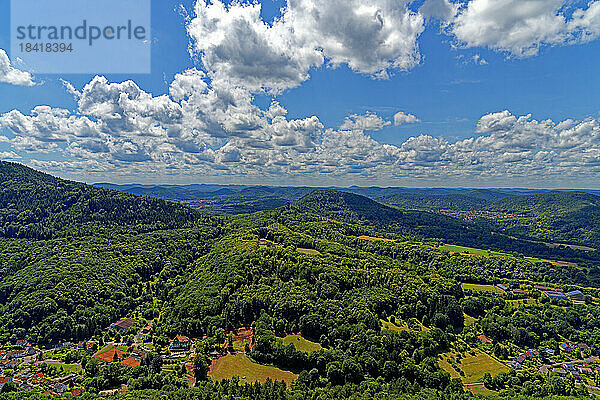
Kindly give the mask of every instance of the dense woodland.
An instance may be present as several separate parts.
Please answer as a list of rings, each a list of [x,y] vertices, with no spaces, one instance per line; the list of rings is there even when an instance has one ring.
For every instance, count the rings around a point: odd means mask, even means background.
[[[473,396],[437,364],[439,356],[455,347],[457,340],[476,342],[476,333],[483,332],[495,341],[535,347],[557,343],[562,338],[585,341],[600,351],[600,312],[596,306],[543,303],[534,306],[516,305],[484,293],[465,293],[460,283],[539,282],[557,285],[567,290],[581,287],[587,296],[599,297],[597,253],[550,247],[492,234],[492,228],[433,213],[392,208],[355,194],[328,190],[315,191],[279,209],[231,217],[211,217],[182,205],[61,180],[16,164],[0,163],[0,345],[24,338],[39,345],[101,337],[106,326],[134,311],[155,322],[156,341],[165,341],[177,334],[206,338],[206,343],[222,343],[225,332],[241,326],[253,326],[256,343],[249,354],[254,361],[294,371],[300,375],[291,389],[280,383],[244,385],[235,380],[216,383],[205,378],[206,359],[194,360],[198,373],[198,388],[187,389],[181,373],[161,371],[158,355],[136,369],[116,365],[99,370],[85,353],[79,359],[85,367],[89,395],[118,384],[128,384],[131,390],[125,398],[215,399],[219,398],[252,399],[361,399],[384,398],[461,399]],[[583,395],[588,392],[556,377],[516,374],[495,379],[509,394],[526,396]],[[440,250],[442,242],[493,248],[489,243],[513,252],[504,256],[477,257]],[[282,344],[280,337],[295,331],[324,348],[308,354]],[[382,321],[393,317],[424,328],[399,332],[382,329]],[[552,263],[524,258],[522,254],[578,260],[578,265]],[[0,399],[36,398],[42,395],[18,393],[0,394]],[[465,314],[479,318],[474,326],[465,324]],[[211,349],[196,349],[200,357]],[[368,240],[372,236],[389,240]],[[309,255],[297,249],[313,250]]]

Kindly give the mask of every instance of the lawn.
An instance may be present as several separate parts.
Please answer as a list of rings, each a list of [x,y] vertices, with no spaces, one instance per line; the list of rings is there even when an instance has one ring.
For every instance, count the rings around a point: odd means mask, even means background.
[[[476,284],[462,283],[461,287],[462,285],[463,290],[469,290],[477,292],[484,292],[499,293],[503,293],[501,290],[491,285]]]
[[[79,374],[83,371],[82,370],[77,364],[47,364],[60,369],[63,374],[68,374],[70,373]]]
[[[389,330],[397,332],[406,331],[410,330],[407,324],[398,320],[397,319],[395,324],[385,320],[381,319],[382,327],[383,330]]]
[[[318,251],[313,249],[300,248],[296,248],[297,252],[307,255],[320,255],[322,254]]]
[[[219,359],[210,375],[212,379],[219,381],[223,379],[230,379],[234,376],[238,376],[241,383],[259,382],[264,383],[268,377],[275,381],[279,381],[284,380],[288,386],[297,379],[298,375],[289,371],[285,371],[275,367],[258,364],[250,360],[246,355],[240,354],[228,355]]]
[[[448,358],[456,360],[456,353],[449,353],[443,354],[438,362],[441,368],[450,373],[452,378],[461,378],[464,384],[480,382],[482,379],[485,373],[489,373],[493,376],[501,372],[508,372],[509,368],[485,353],[475,348],[475,356],[465,352],[465,357],[460,360],[460,363],[456,363],[459,369],[464,372],[464,377],[461,377],[459,373],[452,366],[448,359]]]
[[[293,344],[296,349],[300,351],[303,351],[308,353],[320,350],[322,349],[322,346],[318,343],[313,342],[308,340],[304,338],[300,335],[288,335],[282,339],[284,345]]]

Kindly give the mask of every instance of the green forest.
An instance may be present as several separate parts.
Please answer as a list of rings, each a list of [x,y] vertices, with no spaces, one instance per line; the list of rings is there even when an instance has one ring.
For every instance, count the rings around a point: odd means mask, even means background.
[[[0,375],[8,379],[0,389],[0,399],[40,399],[60,395],[93,398],[109,393],[123,399],[378,399],[561,398],[595,396],[600,372],[600,299],[599,251],[546,245],[545,240],[567,241],[592,246],[599,242],[592,223],[579,220],[599,203],[594,195],[543,195],[541,204],[510,197],[493,203],[496,210],[527,215],[521,221],[469,221],[429,211],[385,205],[357,194],[332,190],[316,190],[272,209],[247,214],[248,208],[227,216],[209,215],[181,204],[58,179],[17,164],[0,162],[0,357],[6,360]],[[223,366],[239,354],[256,370],[235,371],[235,364]],[[293,335],[316,345],[311,352],[283,340]],[[276,370],[294,377],[289,383],[264,375]],[[445,250],[442,244],[478,248],[481,252]],[[566,363],[583,372],[563,375],[557,366]],[[569,231],[557,229],[560,218],[574,221]],[[533,350],[538,354],[516,364],[512,361]],[[217,379],[219,367],[232,377]],[[114,324],[131,319],[129,328]],[[16,355],[29,350],[30,356]]]

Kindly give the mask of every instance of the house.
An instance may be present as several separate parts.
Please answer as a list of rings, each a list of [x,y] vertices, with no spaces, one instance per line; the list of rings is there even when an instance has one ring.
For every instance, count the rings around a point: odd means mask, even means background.
[[[557,374],[561,377],[565,377],[569,374],[568,373],[565,369],[561,368],[553,368],[553,372]]]
[[[534,358],[538,358],[540,355],[538,351],[539,350],[534,349],[530,349],[529,351],[532,355]]]
[[[533,359],[534,357],[532,353],[530,352],[532,351],[527,351],[522,354],[526,359]]]
[[[569,300],[569,299],[564,293],[556,291],[543,291],[542,293],[547,297],[551,299],[558,299],[565,300]]]
[[[555,354],[555,350],[548,348],[546,348],[546,351],[547,355],[552,356],[556,355]]]
[[[567,343],[560,343],[559,346],[560,351],[570,353],[572,351],[570,347]]]
[[[52,387],[52,391],[56,393],[57,394],[61,395],[66,392],[68,391],[68,386],[62,383],[55,383]]]
[[[151,322],[143,328],[142,329],[140,332],[141,334],[145,335],[149,334],[152,329],[152,322]]]
[[[568,363],[564,364],[563,363],[563,367],[567,370],[570,371],[574,371],[574,366],[572,364]]]
[[[71,394],[76,397],[81,395],[81,394],[85,393],[85,389],[83,388],[76,388],[71,391]]]
[[[25,340],[17,340],[16,343],[17,346],[25,346],[29,343]]]
[[[525,357],[521,355],[521,356],[516,357],[515,360],[519,363],[521,364],[525,362]]]
[[[509,289],[509,285],[507,284],[497,284],[496,287],[504,292],[508,291]]]
[[[64,342],[66,343],[61,343],[57,344],[54,348],[56,350],[63,350],[68,349],[74,346],[74,344],[70,342]]]
[[[582,352],[586,353],[590,353],[591,352],[591,348],[585,343],[579,343],[576,345],[578,349]]]
[[[567,292],[566,294],[569,299],[574,300],[583,300],[584,296],[584,294],[579,290],[574,290],[576,291]]]
[[[190,339],[186,336],[177,335],[173,340],[171,343],[170,348],[172,350],[178,351],[187,350],[191,347],[191,343]]]
[[[492,339],[491,341],[487,336],[482,334],[483,335],[478,335],[478,339],[483,343],[492,343]]]
[[[10,382],[12,379],[10,377],[0,376],[0,387],[1,387],[8,382]]]
[[[108,330],[112,330],[127,331],[133,327],[138,321],[135,320],[130,318],[124,318],[119,321],[112,324],[106,329]]]
[[[580,367],[579,370],[580,373],[590,375],[593,373],[592,369],[588,367]]]
[[[516,359],[511,361],[510,366],[516,370],[521,370],[523,368],[521,364]]]

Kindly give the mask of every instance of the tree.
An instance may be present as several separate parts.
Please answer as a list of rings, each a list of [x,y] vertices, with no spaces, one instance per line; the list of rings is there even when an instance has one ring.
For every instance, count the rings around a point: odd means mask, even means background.
[[[207,375],[209,368],[210,364],[210,360],[208,358],[205,354],[197,353],[193,359],[193,370],[196,381],[203,381],[207,379]]]

